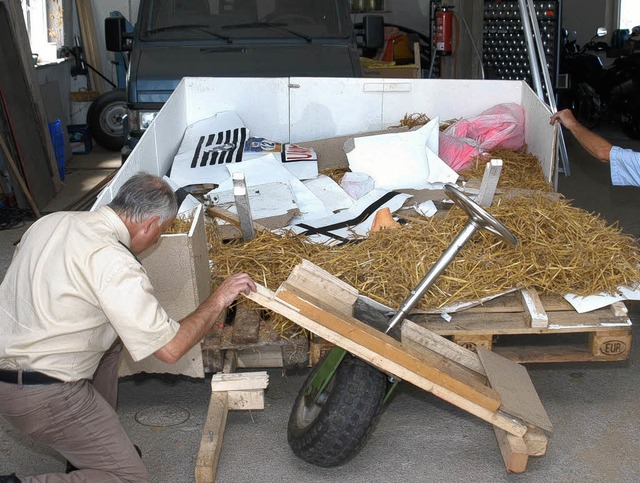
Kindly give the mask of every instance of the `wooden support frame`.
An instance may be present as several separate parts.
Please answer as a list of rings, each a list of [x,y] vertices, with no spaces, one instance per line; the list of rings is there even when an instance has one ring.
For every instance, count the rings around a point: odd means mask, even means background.
[[[284,316],[317,335],[343,348],[383,371],[411,383],[492,424],[496,429],[496,435],[506,468],[509,472],[523,472],[530,455],[543,455],[546,450],[546,432],[553,428],[524,367],[489,351],[480,349],[479,356],[408,320],[402,327],[403,341],[399,342],[352,317],[349,302],[358,292],[335,277],[305,261],[296,267],[275,293],[258,284],[258,291],[247,296],[252,300]]]
[[[222,372],[212,376],[212,391],[195,466],[195,483],[214,483],[221,451],[228,412],[232,410],[249,410],[264,409],[264,391],[268,384],[268,376],[265,371],[241,373],[235,373],[238,361],[236,351],[227,351]]]

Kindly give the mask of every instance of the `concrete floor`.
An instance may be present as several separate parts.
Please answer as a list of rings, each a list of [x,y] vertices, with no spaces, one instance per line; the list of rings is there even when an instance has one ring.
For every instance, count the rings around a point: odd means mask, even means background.
[[[282,370],[269,370],[270,381],[264,411],[230,413],[227,422],[217,482],[327,482],[334,481],[373,482],[401,481],[412,482],[514,481],[531,482],[640,482],[640,404],[640,349],[636,343],[628,361],[619,363],[567,363],[528,366],[529,372],[555,428],[545,457],[530,459],[526,472],[520,475],[506,474],[491,425],[406,383],[400,385],[362,452],[347,465],[332,470],[315,467],[295,458],[286,441],[286,425],[294,399],[307,373],[284,374]],[[144,460],[154,481],[162,483],[193,482],[195,462],[210,393],[209,381],[166,376],[162,377],[137,376],[120,382],[119,415],[133,442],[141,447]],[[567,141],[573,175],[559,179],[559,191],[587,210],[600,213],[611,222],[618,221],[624,232],[640,237],[639,202],[640,188],[611,188],[607,168],[584,153],[568,135]],[[14,431],[0,418],[0,474],[15,472],[25,475],[61,471],[65,465],[63,458]],[[22,235],[24,227],[4,232],[0,238],[0,273],[4,273],[15,241]],[[626,147],[640,148],[640,143],[624,139],[613,127],[604,126],[599,129],[608,137]],[[69,174],[65,201],[56,200],[63,207],[79,195],[73,191]],[[163,426],[150,426],[143,418],[144,410],[152,412]],[[640,321],[635,303],[630,316],[636,324]],[[88,155],[81,162],[91,165]]]

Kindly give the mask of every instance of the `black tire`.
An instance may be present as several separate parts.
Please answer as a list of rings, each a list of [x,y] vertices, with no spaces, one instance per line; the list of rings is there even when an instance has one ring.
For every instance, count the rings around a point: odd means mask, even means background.
[[[321,467],[334,467],[345,463],[352,458],[361,450],[373,428],[376,420],[381,411],[387,387],[387,375],[347,353],[321,397],[322,403],[314,404],[310,407],[305,406],[304,395],[324,359],[316,365],[306,380],[296,399],[288,424],[288,441],[294,453],[303,460]]]
[[[633,99],[626,99],[622,106],[621,119],[623,130],[628,136],[635,140],[640,140],[640,102]]]
[[[125,145],[125,137],[123,119],[126,113],[126,94],[124,89],[116,89],[105,93],[94,100],[87,113],[87,121],[92,136],[98,144],[106,149],[114,151],[118,151]]]

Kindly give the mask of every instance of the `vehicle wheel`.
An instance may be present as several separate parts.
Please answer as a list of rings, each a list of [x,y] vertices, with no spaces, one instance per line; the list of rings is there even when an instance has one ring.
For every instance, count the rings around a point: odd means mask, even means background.
[[[123,122],[123,118],[126,113],[126,94],[124,89],[116,89],[103,94],[93,101],[87,113],[87,121],[92,136],[98,144],[109,150],[118,151],[125,145],[125,138]]]
[[[294,453],[302,459],[312,464],[323,467],[331,467],[343,464],[356,455],[364,445],[382,408],[387,386],[387,377],[384,373],[349,354],[348,353],[338,367],[323,393],[319,397],[317,402],[306,405],[305,394],[324,359],[317,364],[306,380],[296,399],[288,424],[288,441]]]
[[[630,137],[635,140],[640,139],[640,103],[631,99],[627,99],[622,107],[621,118],[621,122],[624,132]]]
[[[574,112],[578,120],[589,129],[595,128],[600,123],[601,105],[601,101],[599,96],[595,91],[593,87],[588,84],[583,82],[578,85],[576,95],[574,101]]]

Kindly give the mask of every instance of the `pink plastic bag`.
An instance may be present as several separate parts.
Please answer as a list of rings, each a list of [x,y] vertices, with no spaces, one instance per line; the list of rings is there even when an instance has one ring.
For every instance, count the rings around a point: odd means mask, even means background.
[[[478,156],[481,152],[477,147],[469,143],[471,140],[462,138],[458,138],[444,132],[440,132],[439,137],[439,157],[456,172],[460,172],[468,167],[476,156]]]
[[[491,150],[499,147],[507,149],[517,150],[522,148],[525,142],[524,131],[524,108],[516,103],[506,103],[497,105],[484,111],[480,115],[458,121],[447,128],[440,135],[439,156],[455,171],[460,172],[468,166],[474,157],[485,151]]]

